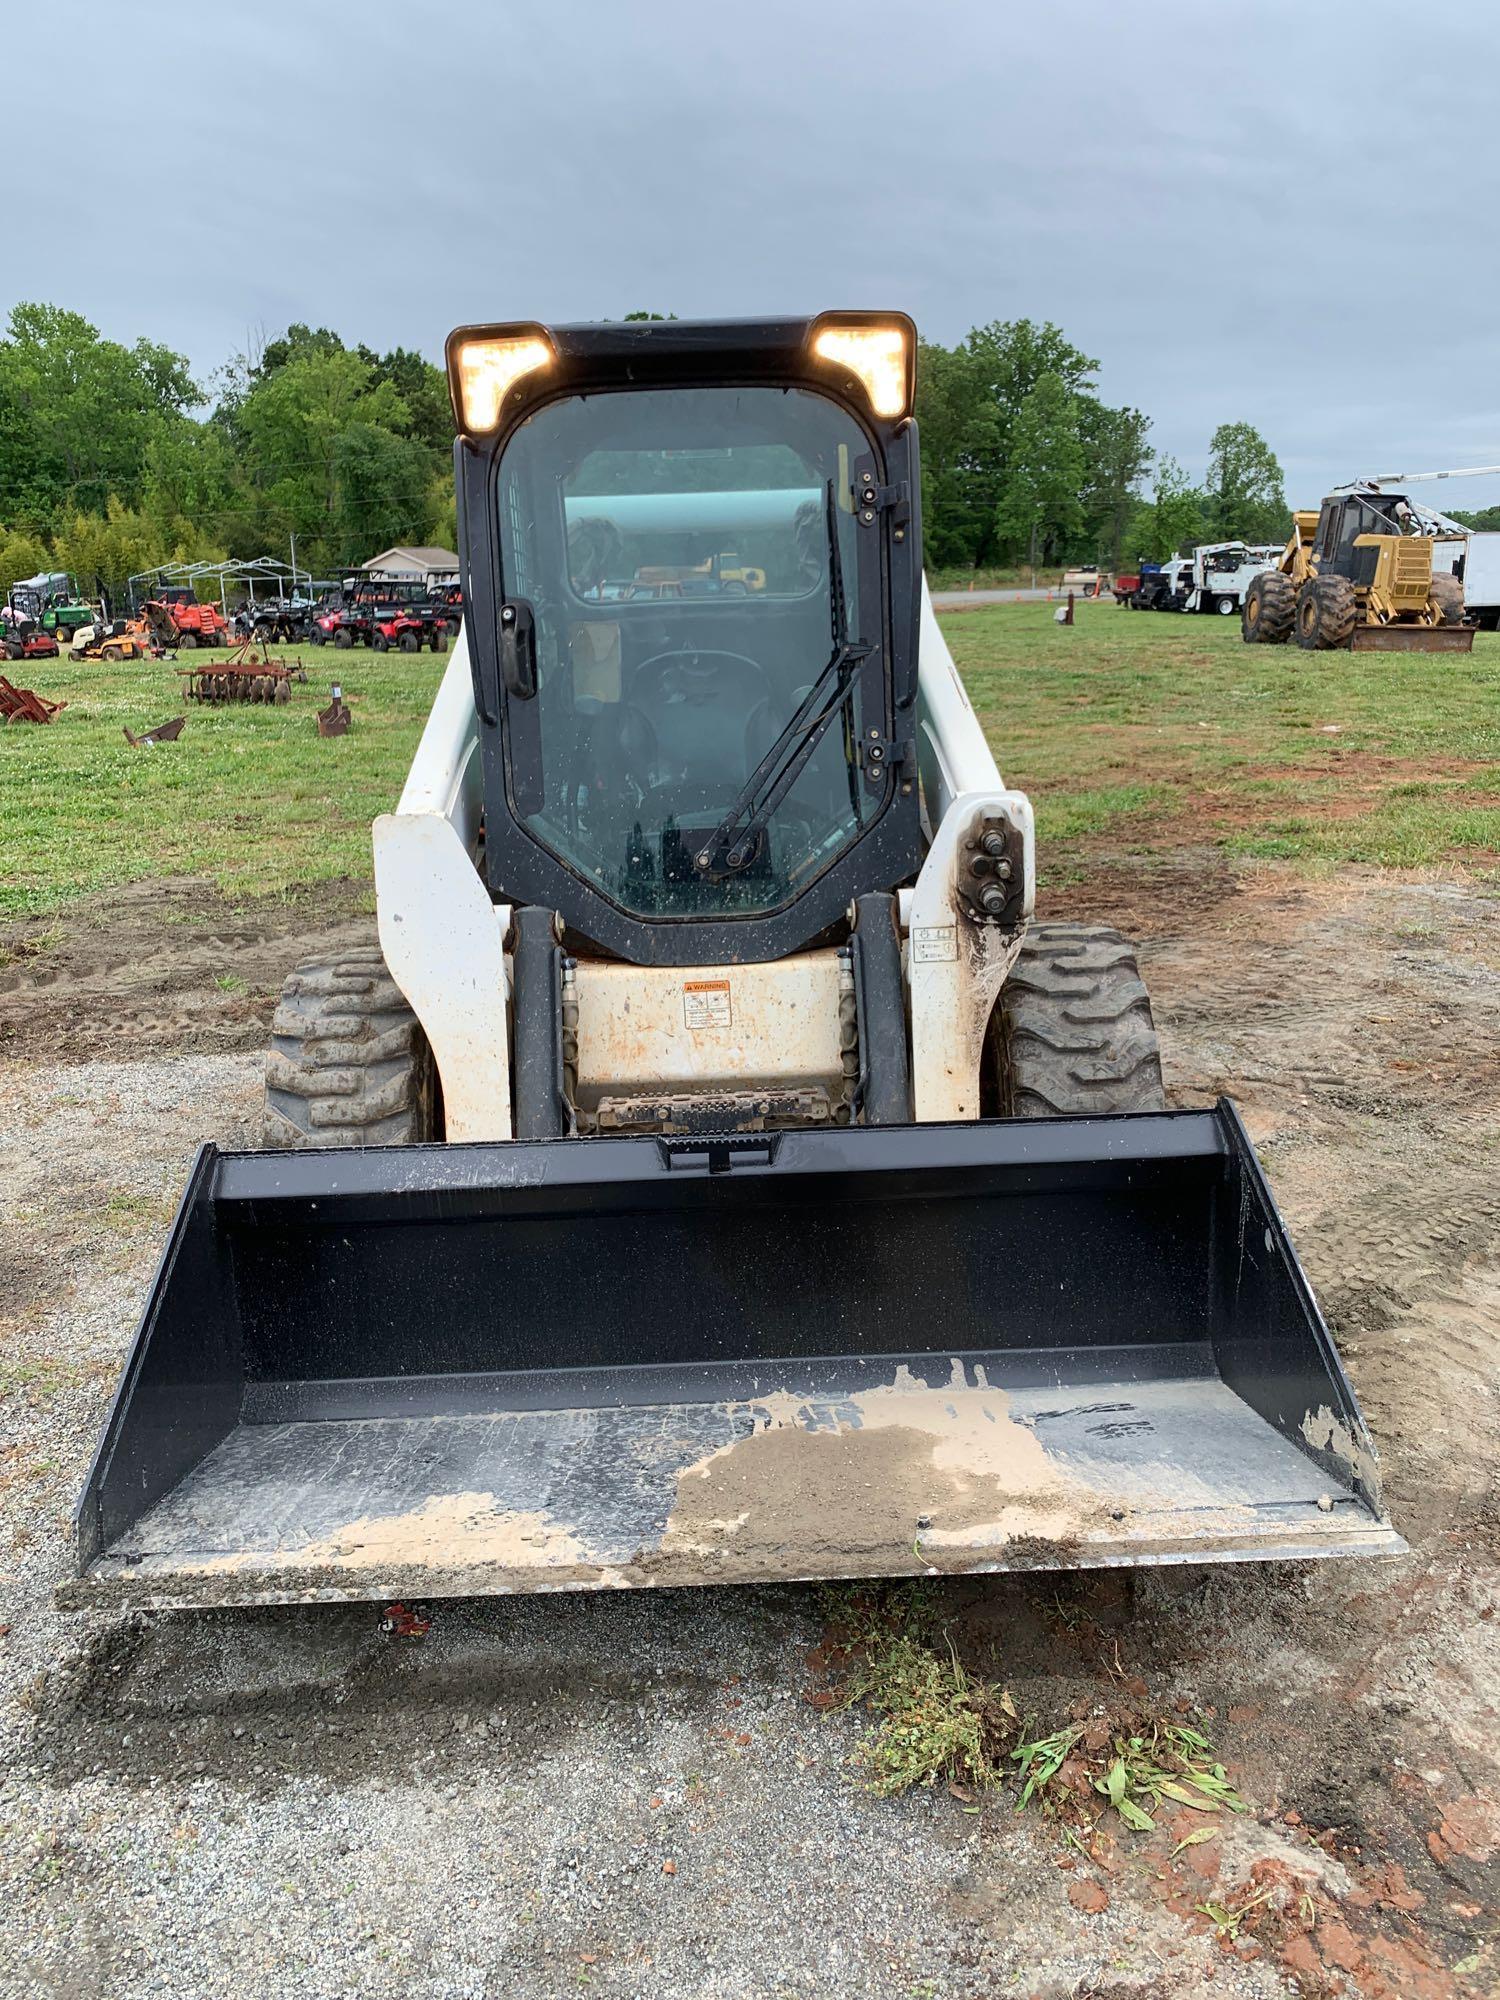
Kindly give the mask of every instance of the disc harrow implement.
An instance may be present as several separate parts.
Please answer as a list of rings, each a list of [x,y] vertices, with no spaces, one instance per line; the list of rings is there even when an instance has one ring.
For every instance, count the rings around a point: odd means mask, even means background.
[[[302,660],[271,659],[265,645],[252,639],[241,642],[224,661],[177,667],[186,699],[212,703],[286,703],[290,698],[291,684],[307,682]]]

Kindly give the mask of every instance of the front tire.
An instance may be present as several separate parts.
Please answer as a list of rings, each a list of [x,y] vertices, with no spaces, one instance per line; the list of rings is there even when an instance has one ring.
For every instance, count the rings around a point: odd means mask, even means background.
[[[1213,608],[1218,615],[1225,616],[1234,616],[1239,608],[1233,596],[1221,596],[1215,600]]]
[[[1258,644],[1282,644],[1290,638],[1295,620],[1296,593],[1290,578],[1277,569],[1263,573],[1252,579],[1247,590],[1241,615],[1242,635],[1246,642]]]
[[[1161,1111],[1166,1108],[1158,1043],[1149,996],[1139,972],[1134,945],[1111,927],[1058,923],[1032,926],[996,1006],[991,1035],[999,1115],[1009,1118]]]
[[[1296,636],[1298,645],[1305,650],[1330,650],[1348,646],[1358,618],[1358,604],[1354,586],[1348,578],[1322,575],[1308,578],[1298,593],[1296,605]]]
[[[264,1148],[280,1150],[423,1143],[441,1136],[435,1065],[418,1021],[386,968],[378,943],[321,956],[299,968],[285,982],[273,1022],[265,1089]]]

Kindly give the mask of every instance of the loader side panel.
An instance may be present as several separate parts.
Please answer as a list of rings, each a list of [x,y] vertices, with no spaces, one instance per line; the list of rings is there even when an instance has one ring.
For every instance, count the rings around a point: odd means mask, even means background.
[[[178,1482],[233,1430],[239,1418],[245,1372],[238,1311],[238,1286],[228,1245],[219,1238],[216,1213],[207,1195],[217,1167],[215,1148],[201,1148],[153,1280],[137,1335],[113,1403],[75,1519],[81,1560],[90,1561]]]

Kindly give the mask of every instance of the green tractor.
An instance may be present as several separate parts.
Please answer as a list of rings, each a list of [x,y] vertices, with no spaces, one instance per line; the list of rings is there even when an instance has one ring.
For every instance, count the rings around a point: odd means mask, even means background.
[[[70,573],[41,573],[15,583],[8,594],[12,622],[29,620],[62,642],[69,641],[78,629],[95,621],[95,610],[81,598],[75,578]]]

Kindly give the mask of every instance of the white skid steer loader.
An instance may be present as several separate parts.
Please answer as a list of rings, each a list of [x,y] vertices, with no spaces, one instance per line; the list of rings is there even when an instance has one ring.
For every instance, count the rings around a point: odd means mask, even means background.
[[[830,313],[812,320],[465,327],[448,342],[466,617],[398,808],[374,826],[379,944],[330,956],[289,978],[274,1024],[263,1153],[200,1152],[78,1512],[79,1572],[67,1600],[183,1606],[1396,1551],[1363,1421],[1234,1108],[1168,1112],[1148,999],[1129,943],[1109,929],[1035,923],[1032,807],[1002,781],[923,588],[912,325],[900,314]]]

